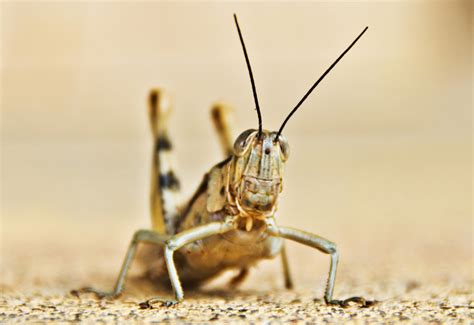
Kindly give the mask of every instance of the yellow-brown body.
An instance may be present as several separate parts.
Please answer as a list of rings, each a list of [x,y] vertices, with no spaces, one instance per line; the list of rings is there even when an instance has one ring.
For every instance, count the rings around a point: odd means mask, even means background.
[[[235,285],[241,282],[247,274],[249,268],[261,259],[271,258],[281,254],[286,288],[292,287],[283,239],[289,239],[317,249],[331,257],[329,275],[324,298],[327,303],[345,306],[350,300],[367,305],[363,298],[355,297],[344,300],[333,300],[333,295],[338,259],[336,244],[317,235],[291,228],[278,226],[274,217],[277,208],[278,198],[282,189],[284,167],[289,155],[288,141],[281,133],[288,120],[319,83],[366,31],[367,27],[316,82],[290,113],[277,132],[263,130],[260,110],[250,64],[236,15],[233,15],[243,48],[250,76],[259,123],[258,130],[250,129],[240,133],[233,145],[225,114],[227,110],[223,105],[215,105],[212,115],[224,151],[229,157],[212,168],[204,177],[200,185],[190,200],[183,205],[179,205],[176,198],[180,188],[178,180],[168,160],[172,149],[166,126],[171,106],[170,100],[160,89],[152,90],[149,99],[149,113],[153,138],[153,151],[151,181],[151,206],[152,228],[135,231],[113,292],[102,292],[88,287],[81,290],[87,292],[93,292],[101,297],[116,297],[122,292],[128,270],[136,254],[138,243],[143,242],[155,244],[147,249],[152,254],[141,254],[142,261],[147,267],[147,274],[158,281],[171,283],[175,298],[174,303],[181,301],[184,296],[182,285],[196,286],[228,269],[239,269],[240,273],[231,283]],[[171,301],[158,298],[147,301],[146,305],[154,301]]]
[[[183,285],[192,287],[197,286],[228,269],[247,269],[262,259],[273,258],[281,252],[283,242],[281,238],[269,236],[266,232],[266,223],[261,220],[254,221],[251,229],[247,229],[247,218],[240,215],[238,208],[227,201],[227,191],[221,191],[227,171],[231,169],[232,160],[228,159],[213,167],[210,172],[206,174],[196,192],[183,209],[176,221],[176,234],[213,222],[223,222],[230,213],[234,213],[236,219],[240,219],[240,225],[237,229],[221,234],[198,240],[183,247],[175,253],[176,266]],[[142,260],[143,264],[152,266],[147,271],[153,278],[169,284],[165,262],[157,263],[162,267],[156,268],[157,264]],[[150,245],[147,249],[160,249]],[[218,192],[218,197],[214,194]]]

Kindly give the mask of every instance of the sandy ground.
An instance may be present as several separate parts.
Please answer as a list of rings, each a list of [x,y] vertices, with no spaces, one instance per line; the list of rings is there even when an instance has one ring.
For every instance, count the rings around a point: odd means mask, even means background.
[[[6,193],[2,202],[1,277],[0,322],[84,321],[88,322],[107,321],[206,323],[211,322],[347,322],[470,323],[474,322],[474,281],[473,268],[471,164],[465,147],[437,143],[415,145],[411,143],[370,145],[351,142],[343,147],[317,145],[321,156],[297,159],[290,165],[277,216],[278,223],[317,233],[337,243],[341,256],[335,290],[336,300],[358,295],[380,302],[369,309],[352,306],[346,309],[324,305],[322,299],[329,263],[328,256],[294,243],[288,243],[289,260],[296,288],[291,291],[284,289],[280,260],[264,261],[253,268],[249,277],[238,290],[228,289],[226,283],[234,273],[225,274],[197,292],[185,291],[185,301],[177,306],[140,309],[138,303],[156,295],[170,295],[137,278],[139,270],[135,267],[123,297],[114,301],[101,301],[87,295],[76,298],[69,294],[70,290],[90,286],[106,290],[112,288],[133,231],[148,225],[146,177],[148,170],[143,168],[146,155],[134,152],[132,145],[98,146],[93,148],[69,145],[48,147],[15,146],[6,151],[9,157],[21,155],[25,159],[7,160],[9,171],[4,173]],[[201,167],[185,166],[180,171],[193,171],[196,175],[184,175],[185,188],[195,188]],[[52,157],[38,163],[38,169],[32,170],[29,164],[34,156],[49,152]],[[75,160],[91,167],[78,170]],[[182,160],[189,165],[195,161]],[[304,152],[300,146],[295,151]]]
[[[105,241],[102,233],[110,224],[97,223],[92,230],[84,225],[69,225],[71,231],[50,235],[59,229],[67,229],[68,224],[50,224],[41,234],[30,229],[40,229],[38,224],[27,230],[11,221],[3,239],[2,270],[2,295],[0,301],[0,322],[82,321],[181,322],[207,323],[212,322],[342,322],[372,322],[469,323],[474,321],[474,305],[471,244],[449,237],[450,246],[465,247],[453,252],[445,245],[426,247],[422,257],[409,251],[403,242],[397,247],[385,247],[380,237],[375,235],[365,240],[366,247],[373,247],[363,252],[357,250],[343,251],[335,292],[337,298],[359,295],[380,301],[374,306],[365,309],[354,305],[347,308],[327,306],[321,300],[329,261],[326,256],[294,244],[289,244],[290,260],[296,288],[290,291],[284,289],[279,261],[265,261],[254,268],[246,282],[237,290],[228,289],[226,283],[233,273],[229,272],[197,292],[185,292],[185,301],[177,306],[165,307],[157,305],[152,309],[141,309],[138,303],[156,295],[170,295],[137,277],[137,267],[130,278],[128,288],[122,297],[114,301],[98,300],[88,294],[77,298],[69,294],[69,290],[87,285],[111,289],[128,241],[127,233],[131,233],[125,224],[117,223],[112,229],[113,233]],[[358,236],[348,229],[337,235],[345,234],[356,242]],[[378,252],[368,257],[367,252]]]

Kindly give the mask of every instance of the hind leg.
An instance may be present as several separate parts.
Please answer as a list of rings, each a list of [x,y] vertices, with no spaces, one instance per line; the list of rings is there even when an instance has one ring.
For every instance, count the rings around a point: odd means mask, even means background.
[[[167,122],[172,109],[171,100],[162,89],[151,89],[149,96],[149,117],[153,139],[153,152],[151,174],[150,202],[152,225],[152,229],[160,233],[173,234],[175,231],[174,226],[177,213],[177,206],[180,187],[179,181],[172,168],[172,145],[167,130]]]
[[[122,292],[124,288],[125,284],[126,277],[137,250],[137,246],[139,242],[147,242],[159,245],[159,246],[164,247],[166,242],[170,237],[166,235],[162,235],[155,232],[151,230],[139,230],[135,232],[135,233],[130,244],[125,258],[122,265],[120,272],[113,290],[109,292],[97,290],[89,287],[82,288],[78,290],[72,290],[71,294],[77,296],[81,293],[93,293],[99,298],[115,298],[119,296]]]
[[[232,109],[227,105],[223,103],[218,102],[213,105],[211,109],[211,117],[219,139],[223,153],[224,153],[225,157],[228,157],[233,154],[233,141],[230,124],[231,116]]]

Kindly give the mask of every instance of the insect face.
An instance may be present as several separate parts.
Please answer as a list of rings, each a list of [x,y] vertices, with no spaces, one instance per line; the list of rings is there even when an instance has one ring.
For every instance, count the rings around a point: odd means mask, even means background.
[[[258,130],[246,130],[237,139],[234,145],[234,155],[232,179],[228,184],[231,196],[235,201],[240,211],[245,215],[259,217],[273,214],[276,207],[277,197],[282,189],[282,177],[284,164],[288,157],[289,151],[288,142],[282,137],[282,132],[287,122],[316,87],[352,47],[366,31],[367,26],[351,44],[321,76],[306,93],[285,119],[277,132],[270,132],[262,129],[262,117],[259,105],[255,82],[246,48],[235,13],[234,18],[244,54],[249,74],[258,120]]]
[[[282,182],[284,166],[289,154],[289,148],[288,143],[284,137],[280,135],[278,139],[276,137],[276,132],[271,132],[263,129],[261,134],[256,130],[250,129],[242,133],[235,142],[234,147],[234,159],[233,163],[234,169],[230,186],[235,196],[237,206],[246,213],[255,216],[271,215],[275,211],[278,195],[282,190]]]

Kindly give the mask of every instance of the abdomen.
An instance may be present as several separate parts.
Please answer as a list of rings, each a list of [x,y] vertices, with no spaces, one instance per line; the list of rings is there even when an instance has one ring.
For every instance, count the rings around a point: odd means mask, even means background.
[[[235,230],[222,235],[216,235],[196,242],[188,245],[177,251],[175,257],[181,261],[178,272],[183,284],[191,284],[194,282],[201,282],[211,278],[228,269],[239,269],[252,266],[260,260],[272,258],[280,253],[282,245],[282,238],[271,237],[260,231],[254,231],[248,232],[240,230]]]

